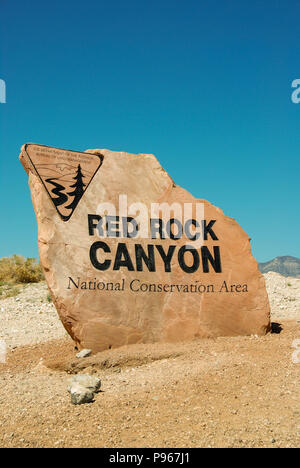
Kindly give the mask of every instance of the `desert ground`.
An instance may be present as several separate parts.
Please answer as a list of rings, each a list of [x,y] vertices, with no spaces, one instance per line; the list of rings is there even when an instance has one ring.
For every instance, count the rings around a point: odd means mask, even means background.
[[[107,351],[82,359],[77,358],[72,340],[68,337],[57,316],[54,306],[49,300],[47,285],[43,282],[23,286],[16,296],[0,299],[0,338],[7,346],[6,362],[0,363],[0,447],[168,447],[172,448],[209,447],[264,447],[283,448],[300,446],[300,352],[298,364],[292,356],[298,356],[293,347],[294,340],[300,340],[300,279],[283,277],[276,273],[267,273],[265,277],[272,311],[273,332],[263,337],[255,336],[198,340],[176,344],[135,345]],[[77,373],[95,374],[102,380],[102,387],[92,403],[78,406],[72,406],[67,388],[70,376]]]

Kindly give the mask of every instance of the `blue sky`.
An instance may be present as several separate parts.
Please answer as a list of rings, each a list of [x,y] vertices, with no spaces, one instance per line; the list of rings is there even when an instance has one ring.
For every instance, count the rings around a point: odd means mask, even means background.
[[[300,228],[299,201],[300,106],[291,102],[292,81],[300,78],[299,42],[300,38],[300,1],[267,0],[151,1],[54,0],[50,2],[15,0],[0,0],[0,79],[5,80],[7,88],[7,104],[0,104],[0,136],[1,170],[0,178],[1,224],[0,257],[15,253],[37,257],[37,228],[25,172],[17,159],[21,145],[29,142],[82,151],[88,148],[106,148],[137,153],[154,153],[176,182],[198,197],[207,199],[239,222],[252,239],[252,252],[259,261],[266,261],[278,255],[300,256],[299,235]]]

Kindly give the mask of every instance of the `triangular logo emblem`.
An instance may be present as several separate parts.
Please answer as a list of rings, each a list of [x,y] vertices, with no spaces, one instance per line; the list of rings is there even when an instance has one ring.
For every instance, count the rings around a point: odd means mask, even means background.
[[[50,198],[58,213],[63,221],[68,221],[71,217],[92,180],[102,164],[104,156],[95,154],[76,152],[68,150],[58,149],[41,145],[27,144],[23,150],[29,161],[34,171],[40,178]]]

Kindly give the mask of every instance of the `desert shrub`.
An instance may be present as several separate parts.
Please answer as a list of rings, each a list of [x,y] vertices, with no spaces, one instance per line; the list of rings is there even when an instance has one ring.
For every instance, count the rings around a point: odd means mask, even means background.
[[[6,283],[5,285],[1,285],[0,288],[0,299],[4,299],[9,297],[13,297],[17,296],[20,292],[21,288],[12,283]]]
[[[14,287],[9,288],[4,291],[4,296],[5,298],[12,297],[16,297],[20,292],[20,288],[19,288],[15,286],[12,286]]]
[[[25,283],[29,283],[38,282],[42,280],[43,279],[43,275],[42,270],[40,266],[36,261],[35,259],[31,258],[27,258],[23,264],[16,267],[16,282]]]
[[[26,258],[16,255],[14,255],[11,257],[0,258],[0,281],[2,284],[9,283],[27,283],[38,282],[44,279],[43,273],[41,267],[34,258]]]
[[[12,280],[15,270],[15,268],[14,263],[12,258],[1,258],[0,261],[0,279],[1,285],[3,285],[7,282]]]
[[[50,304],[52,302],[52,298],[49,292],[47,295],[47,300]]]

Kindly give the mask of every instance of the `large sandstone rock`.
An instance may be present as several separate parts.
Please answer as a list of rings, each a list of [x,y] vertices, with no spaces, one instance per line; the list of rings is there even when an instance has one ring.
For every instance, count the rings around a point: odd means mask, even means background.
[[[137,155],[106,150],[90,150],[84,154],[29,144],[23,147],[20,159],[29,176],[29,184],[38,225],[39,252],[46,279],[59,315],[65,327],[79,347],[98,351],[127,344],[142,342],[172,342],[204,337],[263,334],[270,330],[270,310],[264,279],[251,252],[249,238],[235,220],[224,215],[222,211],[205,200],[197,200],[185,190],[175,184],[153,155],[143,154]],[[189,219],[195,218],[196,203],[204,208],[203,219],[198,228],[187,222],[187,233],[178,239],[159,239],[159,230],[155,234],[158,238],[124,238],[126,222],[118,227],[116,219],[104,217],[97,206],[101,203],[110,203],[119,208],[119,194],[128,195],[128,207],[133,203],[143,203],[149,212],[143,215],[143,207],[135,206],[141,210],[129,215],[136,220],[145,219],[150,212],[151,203],[179,203],[183,209],[185,203],[193,205],[193,212]],[[194,230],[200,232],[204,239],[193,240]],[[110,237],[104,237],[107,221]],[[180,224],[173,225],[175,233]],[[171,213],[168,218],[179,218]],[[117,208],[116,215],[122,217]],[[113,237],[119,231],[119,237]]]

